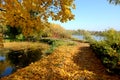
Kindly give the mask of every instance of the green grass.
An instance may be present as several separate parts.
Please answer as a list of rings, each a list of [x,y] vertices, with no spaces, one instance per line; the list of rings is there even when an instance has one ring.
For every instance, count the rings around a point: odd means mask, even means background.
[[[50,45],[50,47],[46,52],[47,55],[51,54],[57,47],[67,45],[68,46],[72,46],[76,45],[76,43],[72,41],[68,40],[60,39],[46,38],[48,39],[45,38],[43,39],[42,39],[39,41],[46,43]]]

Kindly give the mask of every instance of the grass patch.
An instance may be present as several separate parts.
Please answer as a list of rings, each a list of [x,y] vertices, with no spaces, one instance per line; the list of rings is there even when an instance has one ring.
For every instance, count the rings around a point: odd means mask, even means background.
[[[48,38],[50,39],[46,38],[48,39],[45,38],[43,39],[42,39],[39,41],[46,43],[50,45],[50,47],[46,52],[47,55],[51,54],[56,48],[60,46],[64,46],[67,45],[68,46],[72,46],[76,45],[76,43],[72,41],[68,40],[56,39]]]
[[[36,42],[5,42],[4,44],[4,48],[15,50],[18,50],[30,48],[38,48],[44,51],[45,50],[49,48],[49,45],[44,43]]]

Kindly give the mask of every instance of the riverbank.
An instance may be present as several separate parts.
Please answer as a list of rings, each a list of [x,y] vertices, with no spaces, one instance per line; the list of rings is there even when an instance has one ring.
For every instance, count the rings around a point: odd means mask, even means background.
[[[49,45],[44,43],[36,42],[35,43],[31,42],[5,42],[4,44],[4,48],[1,48],[0,51],[0,66],[1,64],[0,69],[0,78],[11,74],[15,72],[16,72],[16,70],[24,67],[27,66],[32,62],[39,60],[42,56],[43,54],[44,56],[45,51],[49,49]]]
[[[55,79],[60,80],[118,80],[120,79],[119,75],[111,75],[107,73],[104,67],[100,61],[91,50],[88,43],[83,43],[77,42],[77,44],[75,45],[65,45],[57,47],[52,54],[49,55],[34,63],[33,63],[26,67],[18,70],[18,71],[11,75],[3,78],[0,80],[57,80]]]

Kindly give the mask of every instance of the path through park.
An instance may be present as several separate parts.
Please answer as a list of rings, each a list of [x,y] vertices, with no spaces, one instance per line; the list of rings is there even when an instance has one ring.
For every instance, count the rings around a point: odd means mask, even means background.
[[[24,68],[19,70],[13,74],[7,77],[1,79],[4,80],[120,80],[120,76],[119,75],[115,75],[107,73],[106,70],[100,61],[95,55],[89,47],[89,44],[87,43],[76,43],[78,44],[74,46],[72,45],[61,46],[56,49],[52,54],[34,63],[30,64],[30,66]]]

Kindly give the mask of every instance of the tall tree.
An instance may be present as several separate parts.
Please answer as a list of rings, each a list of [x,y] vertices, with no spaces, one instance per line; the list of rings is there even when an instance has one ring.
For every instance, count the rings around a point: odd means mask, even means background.
[[[6,25],[9,25],[13,27],[21,27],[22,31],[25,35],[29,35],[30,33],[35,31],[38,30],[43,29],[44,27],[49,25],[48,22],[48,18],[52,17],[52,20],[59,20],[61,22],[66,22],[66,21],[74,19],[74,15],[72,13],[71,9],[74,9],[75,7],[74,0],[0,0],[0,8],[6,11],[7,12],[2,13],[2,14],[4,17]]]

